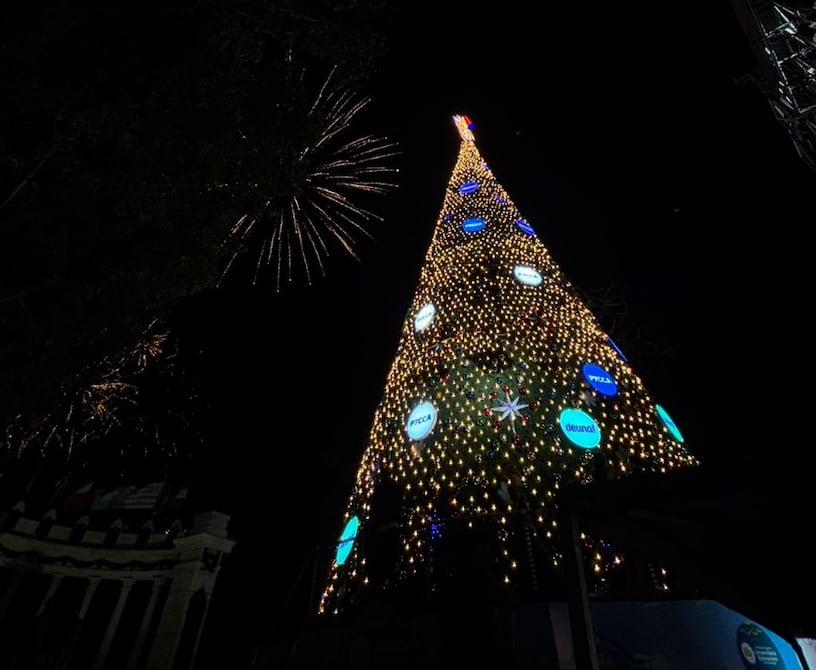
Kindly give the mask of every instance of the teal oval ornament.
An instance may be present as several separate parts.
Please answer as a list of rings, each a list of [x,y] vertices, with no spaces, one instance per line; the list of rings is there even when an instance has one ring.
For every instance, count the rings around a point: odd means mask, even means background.
[[[342,532],[338,543],[335,561],[337,565],[343,565],[347,559],[353,547],[354,542],[356,538],[359,526],[359,520],[357,516],[352,516],[346,524]]]
[[[580,410],[573,408],[566,408],[560,414],[559,421],[562,432],[574,445],[584,449],[590,449],[598,446],[601,439],[601,430],[593,418],[588,414]]]
[[[662,406],[658,404],[655,407],[656,412],[666,427],[678,442],[684,442],[684,437],[675,423]]]

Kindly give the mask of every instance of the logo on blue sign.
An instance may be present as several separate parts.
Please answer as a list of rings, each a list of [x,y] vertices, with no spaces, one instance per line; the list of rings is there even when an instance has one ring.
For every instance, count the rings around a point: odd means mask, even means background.
[[[424,439],[433,429],[437,420],[437,412],[435,406],[429,401],[424,401],[415,407],[410,413],[406,422],[406,431],[409,438],[416,441]]]
[[[486,223],[484,219],[475,217],[465,220],[462,224],[462,229],[466,232],[477,232],[481,230],[485,227]]]
[[[604,395],[613,396],[617,394],[617,386],[611,374],[603,368],[597,365],[589,363],[585,363],[582,368],[583,376],[593,389]]]
[[[601,437],[601,432],[599,427],[592,417],[586,413],[580,410],[572,408],[566,408],[561,412],[559,420],[561,429],[564,434],[572,443],[581,448],[588,449],[594,448],[600,443]]]

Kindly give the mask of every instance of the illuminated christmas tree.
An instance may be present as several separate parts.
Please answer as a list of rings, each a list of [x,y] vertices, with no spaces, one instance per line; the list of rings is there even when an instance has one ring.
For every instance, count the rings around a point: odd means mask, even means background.
[[[557,516],[558,492],[568,484],[625,477],[635,472],[659,473],[697,463],[669,414],[651,398],[642,381],[561,272],[530,223],[519,212],[478,151],[468,117],[453,116],[462,141],[434,231],[356,477],[319,611],[340,613],[364,601],[391,593],[421,597],[454,588],[491,587],[513,599],[551,594],[561,571]],[[617,561],[600,540],[585,538],[591,573],[601,582]]]

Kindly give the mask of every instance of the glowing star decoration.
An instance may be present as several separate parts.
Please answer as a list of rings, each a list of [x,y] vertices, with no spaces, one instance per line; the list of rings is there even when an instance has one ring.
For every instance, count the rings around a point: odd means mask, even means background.
[[[500,405],[490,409],[494,412],[500,412],[499,421],[509,418],[511,427],[514,434],[515,434],[515,421],[517,417],[522,417],[520,410],[529,406],[528,405],[519,403],[520,397],[518,396],[511,400],[509,394],[509,392],[505,391],[506,396],[506,400],[502,401]]]
[[[579,396],[582,402],[589,407],[593,407],[597,406],[597,399],[594,392],[590,390],[583,390]]]
[[[346,524],[338,542],[335,561],[338,566],[343,565],[351,552],[355,540],[357,535],[359,524],[359,520],[357,516],[352,516]]]
[[[453,115],[452,118],[454,122],[462,140],[465,141],[474,141],[475,139],[472,129],[473,125],[469,117],[462,115]]]

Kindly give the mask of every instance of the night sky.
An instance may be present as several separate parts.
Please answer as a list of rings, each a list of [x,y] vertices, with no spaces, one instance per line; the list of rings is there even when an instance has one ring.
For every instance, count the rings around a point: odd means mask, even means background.
[[[471,117],[478,149],[575,288],[605,309],[596,316],[622,349],[654,399],[671,413],[692,453],[703,461],[740,463],[763,455],[769,443],[791,451],[769,460],[769,485],[783,490],[781,462],[813,465],[813,457],[780,429],[791,401],[777,376],[804,363],[782,361],[781,343],[796,351],[806,335],[799,315],[787,322],[807,262],[803,231],[811,219],[813,177],[757,88],[736,82],[755,66],[748,42],[729,2],[677,2],[642,9],[635,3],[502,3],[479,6],[454,5],[441,14],[416,4],[400,19],[386,64],[370,84],[364,126],[398,143],[399,188],[373,204],[384,220],[369,228],[373,239],[358,238],[359,262],[338,253],[327,264],[326,276],[308,285],[300,281],[276,293],[273,279],[263,277],[255,286],[238,275],[221,288],[188,299],[173,323],[189,349],[197,351],[200,392],[211,408],[202,429],[207,435],[190,492],[199,504],[232,514],[231,533],[239,543],[222,570],[209,621],[220,637],[205,635],[200,654],[214,661],[243,654],[255,644],[280,642],[306,615],[312,574],[318,594],[350,489],[459,147],[452,113]]]
[[[728,3],[676,3],[645,11],[613,4],[542,10],[543,16],[492,9],[444,16],[425,13],[405,21],[388,63],[371,88],[370,123],[401,146],[399,189],[381,201],[382,222],[372,228],[373,241],[360,240],[360,263],[339,255],[330,262],[326,278],[275,293],[268,285],[235,285],[195,300],[184,326],[202,343],[205,377],[218,407],[206,473],[216,507],[232,512],[238,548],[222,574],[225,604],[212,620],[244,627],[259,638],[273,634],[277,615],[296,620],[304,605],[285,606],[292,580],[310,560],[310,550],[321,545],[323,561],[339,531],[343,508],[393,354],[460,142],[450,114],[469,114],[481,154],[578,291],[608,305],[600,320],[622,348],[656,401],[668,409],[683,433],[689,449],[704,461],[740,463],[761,456],[772,421],[754,425],[744,437],[735,435],[735,406],[748,417],[766,410],[759,385],[773,386],[776,369],[761,354],[783,340],[774,323],[777,308],[772,294],[785,285],[796,264],[768,270],[763,263],[790,257],[789,243],[806,208],[813,178],[757,88],[735,82],[754,67],[749,45]],[[238,565],[266,566],[269,581],[239,571]],[[783,487],[771,461],[768,486]],[[318,571],[316,590],[321,591],[323,572]]]

